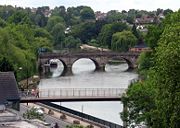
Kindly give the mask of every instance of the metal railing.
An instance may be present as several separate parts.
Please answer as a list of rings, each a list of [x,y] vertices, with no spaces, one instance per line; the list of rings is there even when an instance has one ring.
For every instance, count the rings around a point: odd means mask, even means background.
[[[24,98],[35,97],[45,98],[49,98],[66,97],[80,97],[78,98],[85,97],[121,97],[123,93],[124,93],[126,89],[124,88],[53,88],[51,89],[39,89],[38,92],[36,90],[20,91],[20,96]]]
[[[58,104],[54,104],[50,102],[44,102],[42,103],[48,106],[52,107],[58,110],[59,108],[61,111],[65,111],[64,112],[72,114],[79,117],[87,120],[92,121],[105,126],[105,127],[102,128],[124,128],[124,127],[118,124],[108,121],[98,118],[88,114],[83,113],[78,111],[72,110],[72,109],[57,105]]]

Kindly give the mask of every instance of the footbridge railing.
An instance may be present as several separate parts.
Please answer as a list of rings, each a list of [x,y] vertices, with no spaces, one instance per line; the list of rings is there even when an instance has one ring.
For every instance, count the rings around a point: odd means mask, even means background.
[[[81,98],[86,97],[99,98],[97,97],[106,98],[117,97],[121,97],[124,92],[125,94],[126,89],[124,88],[52,88],[48,89],[40,89],[36,90],[20,91],[20,96],[23,98],[34,98],[32,97],[41,98],[54,98],[63,97],[70,98],[77,97]]]

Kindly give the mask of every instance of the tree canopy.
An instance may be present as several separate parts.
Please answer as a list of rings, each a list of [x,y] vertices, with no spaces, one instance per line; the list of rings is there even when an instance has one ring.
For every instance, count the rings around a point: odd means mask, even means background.
[[[131,46],[132,47],[135,46],[137,43],[137,38],[133,35],[131,31],[121,31],[123,32],[118,32],[113,34],[112,39],[112,49],[116,51],[127,52]]]
[[[127,92],[123,99],[123,103],[128,107],[121,115],[123,120],[127,121],[128,125],[132,127],[142,123],[144,123],[148,126],[154,128],[161,128],[159,127],[168,128],[178,128],[180,125],[180,113],[179,109],[180,97],[180,73],[179,75],[180,69],[180,35],[179,37],[180,29],[180,24],[178,18],[180,14],[180,10],[167,16],[163,23],[163,30],[162,34],[157,33],[155,32],[159,30],[154,29],[154,34],[158,34],[156,41],[159,43],[156,43],[155,50],[152,51],[151,55],[146,56],[147,58],[142,57],[140,62],[142,67],[141,66],[141,70],[148,70],[146,73],[146,78],[134,84],[129,87]],[[148,64],[148,59],[151,60],[152,64]],[[160,25],[157,29],[161,29]],[[150,35],[153,36],[155,35]]]

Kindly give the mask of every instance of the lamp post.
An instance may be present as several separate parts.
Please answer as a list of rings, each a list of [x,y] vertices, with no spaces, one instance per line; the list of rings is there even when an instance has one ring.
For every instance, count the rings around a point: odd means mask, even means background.
[[[28,83],[29,85],[28,80],[28,67],[26,73],[27,79],[26,83],[27,81],[27,91],[28,89]]]
[[[28,73],[29,75],[28,70],[28,62],[26,58],[26,69],[27,67],[26,72],[26,79],[27,89],[28,91],[28,83],[29,85],[28,78]]]
[[[20,76],[22,69],[22,67],[19,67],[18,69],[18,73],[19,73],[17,77],[18,81],[21,80],[21,74]],[[22,88],[22,84],[20,87]],[[20,84],[19,83],[19,85],[20,85]]]

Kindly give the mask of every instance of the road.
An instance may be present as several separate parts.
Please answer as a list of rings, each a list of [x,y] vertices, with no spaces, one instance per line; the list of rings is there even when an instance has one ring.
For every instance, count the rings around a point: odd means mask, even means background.
[[[56,118],[46,114],[44,114],[45,119],[44,117],[45,121],[46,122],[50,124],[53,124],[58,123],[59,128],[66,128],[67,125],[71,125],[72,124],[68,123]],[[20,106],[20,114],[22,117],[23,113],[24,113],[29,109],[31,109],[26,106],[22,104]]]

